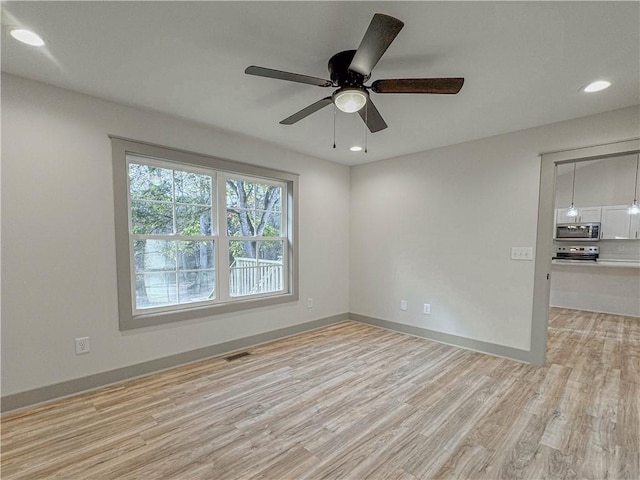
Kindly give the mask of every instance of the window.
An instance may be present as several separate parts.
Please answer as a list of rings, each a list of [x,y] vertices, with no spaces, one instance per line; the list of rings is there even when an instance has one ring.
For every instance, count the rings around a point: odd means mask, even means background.
[[[114,191],[116,226],[116,248],[120,329],[128,329],[297,300],[297,259],[295,244],[295,211],[297,175],[131,141],[113,137],[112,142],[114,169]]]

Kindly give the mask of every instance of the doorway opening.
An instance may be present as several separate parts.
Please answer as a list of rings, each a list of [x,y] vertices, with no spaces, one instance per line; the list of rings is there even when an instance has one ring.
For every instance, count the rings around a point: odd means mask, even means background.
[[[545,360],[548,319],[550,301],[551,279],[555,265],[551,263],[555,253],[555,243],[554,236],[558,215],[556,211],[556,195],[557,187],[561,188],[561,183],[557,184],[558,172],[561,174],[566,165],[573,167],[574,162],[578,166],[583,162],[602,161],[616,157],[628,155],[637,155],[640,151],[640,139],[634,139],[607,144],[563,151],[545,153],[541,154],[541,167],[535,268],[531,351],[536,363],[543,364]]]

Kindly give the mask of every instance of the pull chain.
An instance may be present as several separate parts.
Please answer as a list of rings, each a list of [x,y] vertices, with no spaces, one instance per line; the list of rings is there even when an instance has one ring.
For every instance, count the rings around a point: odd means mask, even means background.
[[[364,152],[367,153],[367,142],[368,136],[367,132],[368,128],[368,102],[369,104],[368,100],[365,104],[365,142],[364,140],[365,147]]]
[[[333,122],[333,147],[335,150],[336,146],[336,107],[334,103]]]

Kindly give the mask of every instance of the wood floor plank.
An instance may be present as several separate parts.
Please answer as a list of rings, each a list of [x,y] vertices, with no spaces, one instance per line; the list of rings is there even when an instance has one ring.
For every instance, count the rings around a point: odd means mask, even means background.
[[[534,366],[468,351],[358,323],[345,322],[252,348],[249,355],[229,363],[221,358],[208,359],[33,408],[1,416],[1,463],[3,480],[32,479],[228,479],[294,480],[301,479],[392,480],[443,479],[640,479],[640,319],[552,307],[549,317],[547,364]]]

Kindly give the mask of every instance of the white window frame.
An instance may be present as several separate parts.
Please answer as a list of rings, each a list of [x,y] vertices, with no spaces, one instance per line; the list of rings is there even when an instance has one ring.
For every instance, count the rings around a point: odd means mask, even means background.
[[[288,302],[298,301],[297,197],[298,193],[298,174],[276,170],[117,137],[110,136],[112,142],[116,252],[116,265],[120,330],[126,330],[238,311]],[[201,238],[214,241],[214,259],[216,294],[214,299],[208,301],[139,309],[135,305],[135,267],[133,261],[133,240],[138,237],[130,232],[131,218],[129,179],[129,155],[140,159],[131,158],[131,162],[209,175],[213,177],[212,192],[212,233]],[[226,182],[228,178],[240,179],[257,183],[281,186],[282,224],[281,237],[244,237],[227,235],[226,212]],[[228,242],[233,240],[266,241],[283,241],[283,287],[281,291],[231,297],[229,283]],[[177,240],[193,240],[192,236],[166,235],[166,239]],[[165,236],[158,235],[153,237],[165,240]]]

